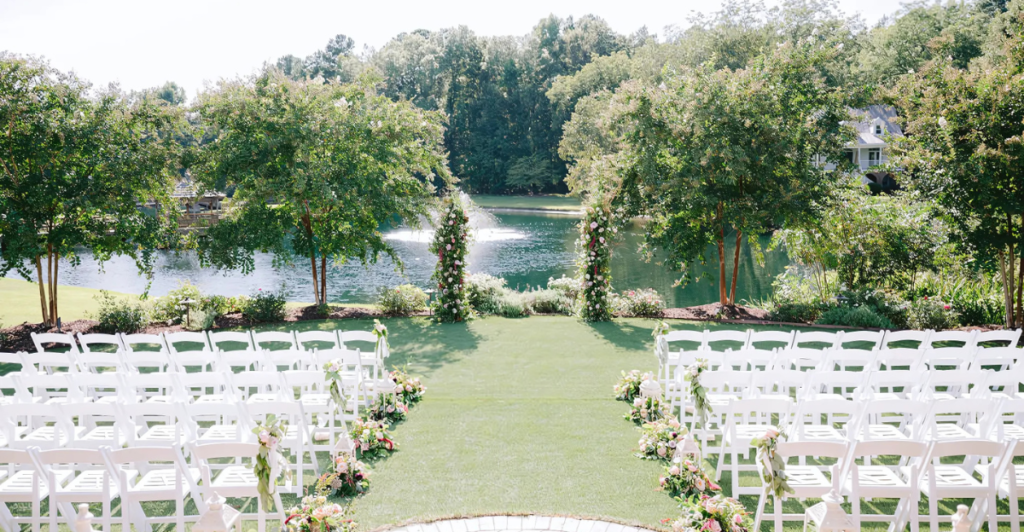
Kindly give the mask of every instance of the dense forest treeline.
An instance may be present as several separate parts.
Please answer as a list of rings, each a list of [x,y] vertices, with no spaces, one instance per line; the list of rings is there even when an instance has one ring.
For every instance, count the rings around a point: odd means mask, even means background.
[[[438,31],[419,30],[398,35],[381,48],[358,50],[353,39],[339,33],[322,49],[304,58],[286,54],[270,64],[292,79],[322,78],[349,82],[369,72],[376,77],[385,96],[407,100],[426,110],[441,110],[448,116],[444,144],[449,153],[451,170],[472,193],[566,192],[567,161],[558,153],[564,127],[582,97],[617,86],[628,78],[657,83],[666,69],[693,68],[711,62],[715,68],[740,68],[760,53],[780,43],[821,34],[844,45],[826,70],[829,81],[869,99],[874,87],[891,86],[901,76],[921,67],[939,52],[949,56],[957,66],[966,67],[973,61],[985,61],[1000,55],[1009,19],[1019,8],[1000,0],[940,4],[912,3],[870,28],[858,17],[844,14],[833,0],[784,0],[780,6],[769,8],[757,0],[728,0],[720,11],[692,16],[686,29],[669,26],[658,36],[641,27],[630,35],[618,34],[600,17],[561,18],[551,15],[543,19],[525,36],[482,37],[463,25]],[[185,94],[172,83],[158,89],[167,101],[182,102]]]

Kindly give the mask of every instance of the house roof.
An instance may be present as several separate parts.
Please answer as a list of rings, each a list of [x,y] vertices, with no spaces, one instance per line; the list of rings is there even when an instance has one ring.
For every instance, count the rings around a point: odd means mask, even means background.
[[[903,136],[902,129],[894,121],[897,115],[895,109],[889,106],[879,105],[872,105],[862,109],[849,109],[850,114],[858,121],[851,124],[855,127],[857,134],[856,145],[868,145],[881,146],[886,144],[884,137],[888,135],[899,137]],[[883,128],[883,135],[877,135],[873,132],[875,124],[881,124]]]

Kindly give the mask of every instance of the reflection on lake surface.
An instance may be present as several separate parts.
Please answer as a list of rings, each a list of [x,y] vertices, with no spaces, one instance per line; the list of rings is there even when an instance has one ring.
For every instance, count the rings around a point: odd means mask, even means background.
[[[572,216],[524,212],[495,212],[492,219],[478,227],[469,258],[469,270],[504,277],[512,288],[544,287],[550,277],[574,274],[574,249],[578,218]],[[250,275],[201,268],[194,254],[161,252],[158,256],[150,294],[159,296],[176,287],[181,280],[190,280],[206,293],[226,295],[250,294],[258,288],[277,290],[283,288],[289,301],[313,301],[309,267],[300,260],[290,266],[274,269],[270,255],[257,255],[255,271]],[[328,270],[328,296],[332,303],[374,303],[378,288],[408,282],[427,289],[436,259],[426,248],[433,234],[428,230],[395,229],[388,233],[388,239],[405,265],[405,272],[398,272],[389,258],[365,267],[357,263],[336,264]],[[717,285],[705,279],[681,289],[672,287],[679,274],[656,261],[644,262],[636,251],[643,238],[639,228],[634,224],[619,232],[620,240],[614,249],[612,264],[613,287],[618,290],[652,287],[665,296],[670,307],[698,305],[718,301]],[[131,259],[116,258],[105,264],[102,271],[90,254],[84,254],[80,267],[72,268],[65,262],[61,267],[61,284],[142,294],[146,287],[146,279],[139,275]],[[737,299],[759,298],[770,294],[772,279],[784,270],[789,261],[783,252],[766,253],[766,264],[763,268],[757,265],[750,250],[745,244],[741,252]],[[715,262],[695,269],[695,276],[706,270],[717,275],[717,255],[710,249],[706,257]],[[727,246],[730,267],[733,247]]]

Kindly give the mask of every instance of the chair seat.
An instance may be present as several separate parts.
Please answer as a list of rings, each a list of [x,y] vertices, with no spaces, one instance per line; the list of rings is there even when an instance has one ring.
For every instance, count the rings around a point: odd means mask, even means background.
[[[222,470],[216,477],[212,479],[210,486],[206,488],[206,492],[215,492],[225,497],[240,497],[253,496],[257,495],[257,480],[251,468],[244,466],[228,466]]]
[[[137,480],[136,484],[128,489],[127,496],[135,500],[166,500],[168,494],[172,494],[176,497],[183,498],[190,492],[190,481],[197,484],[202,476],[198,468],[189,468],[186,475],[182,477],[180,493],[174,493],[177,469],[163,469],[151,470]]]
[[[940,490],[966,490],[970,492],[986,491],[987,487],[982,484],[969,473],[959,466],[953,465],[940,465],[934,467],[936,478],[936,488]],[[927,471],[922,477],[920,484],[922,493],[929,495],[930,489],[929,474]],[[906,466],[900,468],[905,474],[909,474],[910,468]]]
[[[239,441],[239,429],[238,425],[214,425],[206,429],[198,439],[202,441]]]
[[[816,488],[821,488],[823,494],[831,490],[832,486],[831,482],[824,474],[821,470],[814,466],[803,466],[791,465],[786,467],[785,471],[788,484],[797,491],[797,496],[813,496],[806,491],[812,491]],[[805,492],[801,494],[801,490]]]
[[[94,402],[98,404],[114,404],[120,402],[120,397],[116,395],[105,395],[95,399]]]
[[[970,439],[976,437],[976,435],[954,424],[948,423],[938,423],[933,430],[933,439],[940,440],[955,440]]]
[[[1002,427],[1003,433],[1005,438],[1018,439],[1024,439],[1024,427],[1014,424],[1003,424]]]
[[[246,400],[246,404],[262,403],[281,401],[281,395],[277,393],[257,393],[249,396]]]
[[[194,403],[198,404],[209,403],[224,403],[229,401],[228,395],[224,394],[209,394],[203,395],[194,398]]]
[[[108,497],[111,499],[119,497],[119,483],[117,478],[109,478],[109,491],[104,491],[103,483],[104,479],[104,470],[88,470],[80,473],[65,485],[58,485],[52,495],[57,501],[70,502],[101,502]],[[137,475],[137,471],[125,471],[131,476]]]
[[[766,425],[758,425],[741,424],[733,426],[733,432],[726,435],[726,438],[734,443],[742,443],[749,445],[751,440],[764,434],[769,427]]]
[[[886,424],[870,424],[866,426],[867,439],[909,439],[898,427]]]
[[[299,402],[305,407],[325,407],[331,405],[332,400],[330,394],[308,393],[310,394],[302,394],[299,399]]]
[[[59,440],[56,434],[55,426],[44,426],[33,430],[14,442],[17,447],[24,447],[36,444],[46,445],[48,447],[55,445],[59,447],[67,444],[69,438],[65,430],[59,431]],[[74,430],[76,439],[80,438],[85,429],[81,427],[75,427]]]
[[[845,431],[841,431],[833,427],[825,425],[802,425],[799,429],[795,431],[793,441],[846,441]]]
[[[707,396],[708,401],[711,406],[716,406],[726,407],[732,401],[740,399],[740,394],[736,393],[709,393]]]
[[[897,492],[901,490],[905,491],[910,485],[887,466],[860,466],[857,470],[857,479],[861,490],[873,494],[885,493],[887,491]],[[843,488],[843,494],[852,494],[853,484],[853,479],[849,478],[844,481]],[[883,496],[881,495],[868,495],[871,496]]]
[[[1005,497],[1009,496],[1009,470],[1002,480],[1000,481],[998,489],[1000,497]],[[1017,466],[1012,468],[1015,474],[1016,484],[1019,491],[1024,485],[1024,467]],[[974,469],[984,477],[982,478],[987,480],[991,469],[991,464],[980,464]]]
[[[97,426],[76,440],[76,444],[81,443],[88,445],[92,444],[111,443],[116,443],[116,447],[124,447],[126,440],[124,433],[115,426]]]
[[[47,497],[49,493],[47,483],[44,479],[37,479],[33,471],[27,470],[21,470],[16,472],[0,484],[0,494],[2,494],[5,502],[31,502],[33,486],[38,483],[40,498],[42,499]],[[62,471],[54,471],[55,479],[59,485],[65,482],[73,475],[73,472],[64,470]]]
[[[150,427],[143,433],[136,438],[138,441],[149,442],[178,442],[185,437],[176,425],[155,425]]]

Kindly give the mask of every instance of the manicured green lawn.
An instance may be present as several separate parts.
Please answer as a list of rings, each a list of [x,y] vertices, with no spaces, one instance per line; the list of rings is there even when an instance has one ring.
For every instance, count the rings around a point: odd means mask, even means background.
[[[20,279],[0,278],[0,325],[11,326],[25,322],[38,323],[42,321],[38,285]],[[100,294],[99,290],[79,287],[60,285],[58,289],[59,312],[63,322],[89,318],[89,314],[96,311],[99,307],[95,297]],[[112,292],[113,294],[128,297],[134,296]]]
[[[486,208],[529,209],[563,211],[578,211],[582,208],[579,199],[574,197],[557,195],[529,196],[473,195],[472,199],[478,206]]]

